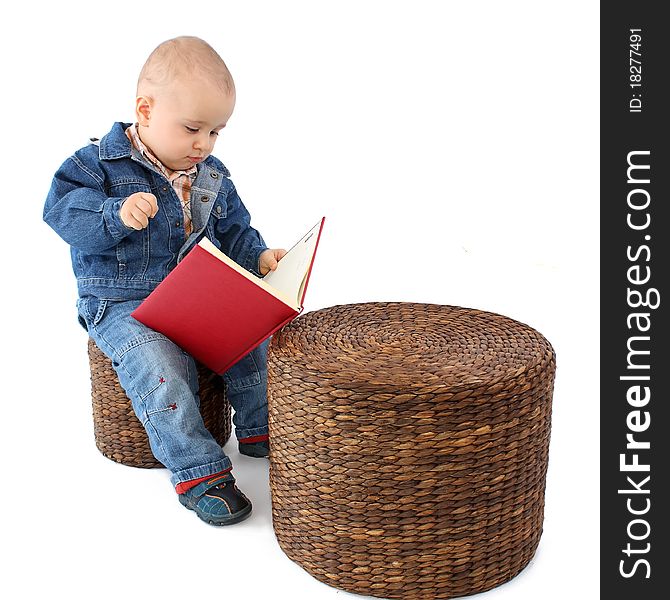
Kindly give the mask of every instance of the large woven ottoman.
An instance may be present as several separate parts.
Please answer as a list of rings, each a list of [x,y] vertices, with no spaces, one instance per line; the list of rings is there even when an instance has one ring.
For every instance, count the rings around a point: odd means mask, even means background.
[[[106,457],[116,462],[130,466],[146,468],[161,467],[161,463],[153,456],[146,431],[134,413],[131,402],[119,382],[111,361],[97,346],[90,337],[88,343],[88,351],[91,379],[94,435],[97,448]],[[198,363],[200,410],[205,426],[222,447],[231,435],[231,408],[226,395],[225,385],[220,377],[202,365]]]
[[[274,335],[269,353],[269,412],[273,525],[280,546],[291,559],[321,581],[346,591],[387,598],[419,599],[450,598],[484,591],[510,580],[526,566],[536,550],[542,530],[555,359],[551,345],[535,329],[501,315],[459,307],[409,303],[370,303],[336,306],[304,314]]]

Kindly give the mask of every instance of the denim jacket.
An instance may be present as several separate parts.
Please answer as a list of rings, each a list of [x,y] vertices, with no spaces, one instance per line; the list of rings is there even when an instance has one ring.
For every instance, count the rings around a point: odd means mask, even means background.
[[[91,296],[111,300],[136,300],[145,298],[203,236],[207,236],[214,244],[244,268],[259,276],[259,256],[267,247],[259,232],[250,226],[250,216],[229,177],[230,173],[219,160],[211,156],[198,165],[197,175],[191,187],[192,232],[186,239],[181,202],[171,184],[133,147],[124,132],[130,124],[117,122],[97,145],[92,143],[80,149],[64,162],[55,175],[45,203],[43,218],[71,247],[71,257],[80,297]],[[149,192],[156,196],[159,210],[146,228],[138,231],[128,227],[121,221],[119,212],[124,199],[136,192]]]

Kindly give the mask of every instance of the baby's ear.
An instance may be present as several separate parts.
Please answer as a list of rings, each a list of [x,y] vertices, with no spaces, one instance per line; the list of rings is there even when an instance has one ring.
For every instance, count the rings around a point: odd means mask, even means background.
[[[152,101],[150,97],[144,96],[138,96],[136,99],[136,105],[135,107],[137,120],[140,125],[147,126],[149,122],[151,113]]]

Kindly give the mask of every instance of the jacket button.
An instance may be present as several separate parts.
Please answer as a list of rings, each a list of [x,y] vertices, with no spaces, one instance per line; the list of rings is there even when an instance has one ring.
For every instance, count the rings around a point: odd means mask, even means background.
[[[163,186],[162,189],[163,192],[167,192],[168,189],[167,186]]]
[[[180,227],[180,221],[176,221],[175,225],[176,227]]]
[[[201,198],[200,198],[202,202],[207,202],[209,201],[209,197],[207,196],[201,196]]]
[[[219,214],[221,214],[222,210],[221,206],[217,206],[216,208],[216,212]]]
[[[210,176],[214,179],[217,179],[218,177],[218,173],[216,172],[210,172]]]

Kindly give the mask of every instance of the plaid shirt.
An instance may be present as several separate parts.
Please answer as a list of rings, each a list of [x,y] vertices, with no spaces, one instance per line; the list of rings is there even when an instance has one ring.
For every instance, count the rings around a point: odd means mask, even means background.
[[[172,171],[163,165],[142,142],[137,131],[137,123],[135,123],[125,130],[126,135],[130,140],[132,145],[166,177],[173,187],[177,195],[181,202],[184,216],[184,227],[187,238],[192,231],[192,221],[190,204],[191,190],[191,185],[197,175],[197,166],[195,165],[187,170]]]

